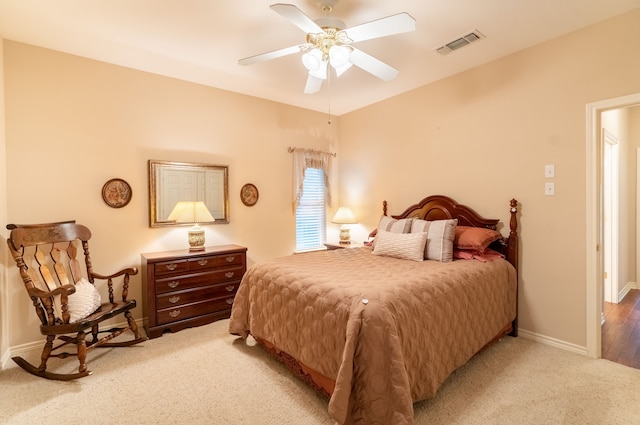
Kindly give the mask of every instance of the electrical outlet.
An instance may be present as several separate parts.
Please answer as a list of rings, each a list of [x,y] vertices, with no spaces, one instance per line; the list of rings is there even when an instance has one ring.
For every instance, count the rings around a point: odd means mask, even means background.
[[[555,183],[553,182],[546,182],[545,185],[545,195],[550,196],[555,195]]]
[[[545,165],[545,178],[554,178],[555,176],[555,166],[552,164],[548,165]]]

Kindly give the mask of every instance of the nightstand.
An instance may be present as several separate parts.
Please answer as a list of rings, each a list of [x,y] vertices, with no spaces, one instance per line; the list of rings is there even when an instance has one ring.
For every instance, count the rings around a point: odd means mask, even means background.
[[[187,250],[181,250],[141,254],[144,326],[150,338],[160,337],[167,330],[174,332],[189,327],[201,325],[229,317],[235,294],[246,269],[246,247],[234,245],[206,247],[203,251],[191,252]]]
[[[333,243],[334,242],[329,242],[323,244],[326,246],[327,250],[344,249],[356,248],[364,246],[362,242],[355,242],[353,241],[349,244],[341,244],[337,242]]]

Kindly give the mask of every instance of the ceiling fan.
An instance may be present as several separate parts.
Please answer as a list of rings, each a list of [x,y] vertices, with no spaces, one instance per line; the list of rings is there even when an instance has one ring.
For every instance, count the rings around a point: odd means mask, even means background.
[[[304,92],[309,94],[319,91],[330,70],[329,65],[334,69],[338,77],[353,65],[360,68],[385,81],[391,80],[399,74],[398,70],[370,55],[354,47],[353,44],[361,41],[384,37],[415,30],[416,26],[414,18],[404,12],[348,28],[343,21],[326,16],[331,11],[338,0],[319,0],[319,4],[326,15],[314,21],[292,4],[275,3],[270,8],[307,33],[306,42],[289,47],[244,58],[237,61],[242,66],[303,52],[302,61],[309,73]]]

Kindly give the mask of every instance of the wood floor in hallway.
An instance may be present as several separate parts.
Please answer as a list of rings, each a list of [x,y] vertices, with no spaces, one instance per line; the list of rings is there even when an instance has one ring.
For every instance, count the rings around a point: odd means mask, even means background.
[[[604,310],[605,322],[602,328],[602,358],[606,359],[629,366],[640,369],[640,290],[631,290],[620,303],[616,304],[608,303],[604,302]]]

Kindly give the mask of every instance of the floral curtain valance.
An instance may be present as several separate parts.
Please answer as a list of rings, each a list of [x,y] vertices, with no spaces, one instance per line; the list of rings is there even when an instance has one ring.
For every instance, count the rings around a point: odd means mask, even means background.
[[[293,211],[295,212],[298,206],[303,193],[303,184],[305,176],[305,172],[307,168],[315,168],[323,170],[325,184],[326,204],[331,207],[330,171],[331,159],[336,154],[315,150],[305,149],[289,148],[289,152],[293,152]]]

